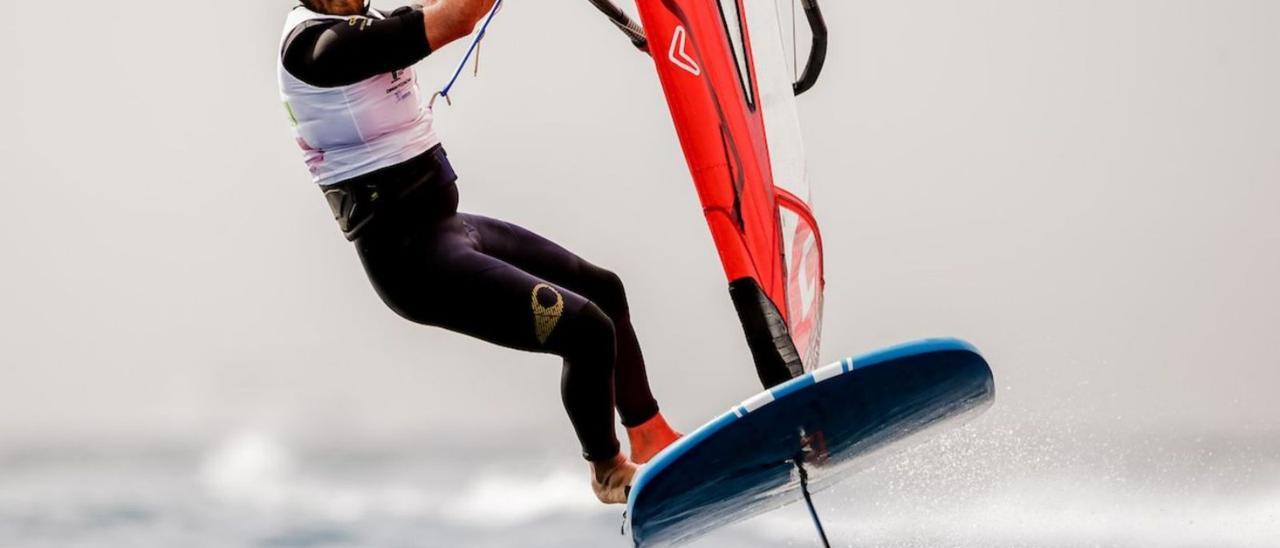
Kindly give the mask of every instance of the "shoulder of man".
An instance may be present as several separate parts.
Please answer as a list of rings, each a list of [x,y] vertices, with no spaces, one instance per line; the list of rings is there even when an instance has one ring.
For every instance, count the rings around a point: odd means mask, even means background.
[[[289,31],[282,44],[281,51],[282,55],[288,52],[298,38],[305,33],[312,30],[311,37],[318,37],[320,31],[324,30],[349,21],[354,18],[325,16],[326,17],[316,17],[305,19],[295,25]],[[307,10],[302,6],[296,6],[293,11],[302,10]]]

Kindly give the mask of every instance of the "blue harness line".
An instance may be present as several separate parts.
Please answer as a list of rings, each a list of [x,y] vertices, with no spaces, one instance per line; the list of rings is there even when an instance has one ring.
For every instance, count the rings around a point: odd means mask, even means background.
[[[480,28],[473,38],[466,53],[459,63],[450,79],[442,89],[434,94],[429,103],[429,107],[433,107],[437,98],[442,97],[446,99],[447,104],[451,105],[450,92],[459,79],[467,64],[474,54],[477,59],[477,72],[478,70],[478,49],[491,23],[502,6],[504,0],[496,0]]]

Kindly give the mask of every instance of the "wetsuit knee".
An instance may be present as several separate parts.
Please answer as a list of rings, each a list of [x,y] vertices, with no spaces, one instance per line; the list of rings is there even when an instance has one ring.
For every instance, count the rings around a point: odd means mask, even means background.
[[[620,277],[613,272],[609,270],[593,266],[589,266],[584,274],[585,293],[609,317],[616,320],[629,317],[629,308],[624,285]]]
[[[574,364],[588,364],[592,367],[602,367],[612,370],[616,351],[616,332],[613,322],[598,305],[592,302],[586,302],[578,313],[569,318],[563,328],[561,348],[562,357]]]

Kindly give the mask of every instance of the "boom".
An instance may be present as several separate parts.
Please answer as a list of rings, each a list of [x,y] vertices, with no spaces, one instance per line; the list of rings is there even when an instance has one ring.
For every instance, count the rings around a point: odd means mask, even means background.
[[[625,34],[640,51],[648,53],[648,45],[646,36],[642,27],[630,18],[628,14],[610,0],[588,0]]]

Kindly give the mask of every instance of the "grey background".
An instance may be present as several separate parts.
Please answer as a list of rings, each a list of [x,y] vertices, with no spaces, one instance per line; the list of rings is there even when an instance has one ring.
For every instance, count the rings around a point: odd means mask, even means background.
[[[1259,523],[1280,515],[1277,406],[1280,281],[1280,3],[1269,1],[826,1],[833,48],[823,83],[800,101],[817,209],[827,248],[826,360],[928,335],[961,336],[981,346],[995,367],[1000,392],[996,408],[971,429],[1008,434],[1002,440],[1047,439],[1045,454],[1100,448],[1095,462],[1115,462],[1111,449],[1133,446],[1157,462],[1184,452],[1148,440],[1212,441],[1256,447],[1238,476],[1272,498]],[[426,447],[421,454],[466,453],[453,470],[463,478],[500,455],[529,454],[578,472],[573,438],[559,404],[556,360],[508,351],[399,320],[378,301],[302,166],[276,91],[274,54],[288,1],[242,1],[224,5],[146,0],[127,4],[54,3],[12,18],[0,40],[7,75],[0,89],[5,214],[0,217],[0,452],[172,449],[200,453],[225,446],[316,448]],[[670,419],[687,430],[756,391],[757,385],[653,70],[585,1],[510,2],[483,49],[480,79],[463,78],[453,107],[437,108],[437,127],[461,176],[462,208],[521,223],[620,273],[626,281],[656,392]],[[424,91],[440,86],[463,51],[460,44],[446,48],[419,66]],[[1025,456],[996,449],[1011,469],[1027,470]],[[1211,469],[1194,458],[1182,476]],[[29,470],[9,462],[11,480]]]

